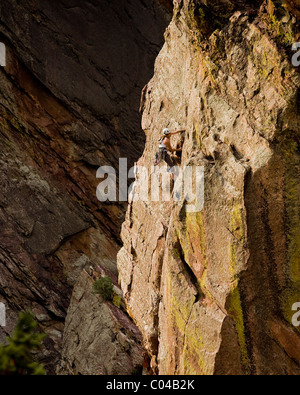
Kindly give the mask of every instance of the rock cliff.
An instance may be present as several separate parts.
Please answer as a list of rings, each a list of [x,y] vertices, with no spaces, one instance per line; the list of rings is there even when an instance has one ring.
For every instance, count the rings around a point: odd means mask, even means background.
[[[123,247],[118,255],[119,274],[128,309],[142,333],[153,371],[162,374],[300,374],[300,330],[291,324],[293,303],[300,301],[300,176],[299,70],[291,64],[291,45],[299,39],[299,5],[292,1],[212,1],[174,0],[173,20],[165,32],[165,44],[156,61],[154,76],[148,84],[144,99],[142,125],[146,138],[145,150],[137,165],[147,167],[150,173],[162,128],[168,127],[172,130],[186,128],[185,138],[172,136],[174,147],[183,144],[181,166],[204,166],[204,208],[198,212],[187,212],[187,201],[176,201],[174,194],[169,202],[136,200],[130,203],[122,230]]]
[[[19,310],[32,309],[41,328],[48,335],[39,359],[51,374],[137,374],[150,362],[150,373],[166,374],[300,374],[300,328],[292,325],[293,304],[300,301],[300,184],[299,69],[292,64],[292,43],[299,41],[300,8],[297,1],[197,0],[61,0],[54,2],[42,0],[13,1],[0,3],[0,41],[6,44],[8,66],[0,68],[0,301],[6,305],[7,326],[0,329],[0,342],[13,330]],[[188,211],[188,195],[178,199],[175,190],[170,201],[133,200],[128,206],[121,202],[101,204],[96,197],[96,170],[103,165],[118,166],[118,158],[125,157],[155,174],[158,170],[152,168],[161,130],[166,127],[173,130],[185,128],[187,133],[172,137],[172,145],[183,148],[180,158],[181,167],[204,168],[204,207],[193,212]],[[116,294],[124,294],[127,310],[92,293],[93,281],[104,275],[112,278]],[[138,113],[141,91],[148,81],[142,95],[142,132]]]
[[[141,155],[144,144],[144,136],[140,127],[139,107],[141,90],[152,75],[154,61],[163,43],[163,33],[171,18],[169,1],[115,0],[78,1],[70,0],[48,1],[40,0],[0,1],[0,41],[6,45],[6,67],[0,67],[0,293],[0,301],[6,305],[7,326],[0,329],[0,342],[14,329],[19,310],[31,309],[42,328],[48,336],[40,358],[46,365],[47,373],[55,373],[63,349],[63,371],[96,374],[106,371],[128,374],[134,369],[136,350],[140,350],[139,340],[123,312],[119,315],[92,295],[92,282],[87,280],[85,269],[100,267],[112,276],[117,276],[116,257],[121,245],[120,230],[126,208],[124,203],[103,205],[96,199],[96,172],[99,166],[108,165],[117,166],[119,157],[127,157],[132,164]],[[123,331],[112,342],[110,350],[119,348],[115,354],[124,362],[111,368],[112,362],[99,358],[97,364],[93,363],[101,349],[101,340],[96,333],[88,332],[85,327],[77,328],[76,337],[78,353],[82,352],[82,344],[96,344],[96,349],[87,346],[84,358],[92,363],[83,367],[78,354],[68,355],[73,322],[81,317],[95,330],[101,317],[107,319],[106,335],[110,328]],[[71,333],[67,331],[62,342],[65,321],[74,286],[73,302],[79,294],[83,304],[71,303],[67,320]],[[86,317],[82,316],[84,303],[94,309],[99,304],[99,315],[86,311]],[[136,342],[135,353],[124,346],[126,335],[129,342]],[[107,343],[108,338],[104,333],[102,340]],[[132,362],[125,361],[132,354]]]
[[[93,278],[89,276],[87,272],[82,272],[74,288],[65,324],[64,337],[61,359],[57,371],[61,375],[72,375],[76,374],[85,375],[130,375],[141,374],[144,361],[144,351],[142,345],[142,338],[139,331],[126,314],[119,307],[110,302],[104,302],[100,296],[92,294],[91,290],[93,282]]]

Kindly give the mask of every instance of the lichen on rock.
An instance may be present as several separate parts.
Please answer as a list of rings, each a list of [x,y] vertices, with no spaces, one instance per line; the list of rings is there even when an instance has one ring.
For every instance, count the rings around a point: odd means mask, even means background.
[[[299,231],[300,221],[299,160],[299,74],[290,61],[290,43],[296,40],[299,26],[296,9],[290,2],[282,3],[267,1],[247,2],[213,1],[174,1],[174,17],[165,34],[165,44],[156,60],[154,78],[149,82],[145,99],[142,124],[147,139],[144,153],[138,164],[151,168],[156,142],[163,128],[177,129],[186,128],[181,163],[182,167],[191,164],[205,167],[205,201],[203,211],[195,214],[186,214],[183,202],[131,202],[122,232],[124,245],[120,253],[120,279],[130,313],[141,330],[146,348],[152,359],[153,369],[160,374],[300,374],[300,365],[289,345],[299,343],[299,331],[291,325],[292,306],[299,297]],[[217,18],[211,24],[211,16],[224,8],[221,20]],[[154,333],[157,340],[155,348],[150,340]],[[162,224],[166,232],[157,231]],[[123,256],[130,257],[126,266]],[[152,268],[160,266],[160,270],[153,272]],[[153,281],[153,273],[160,277]],[[150,298],[154,291],[156,298]]]

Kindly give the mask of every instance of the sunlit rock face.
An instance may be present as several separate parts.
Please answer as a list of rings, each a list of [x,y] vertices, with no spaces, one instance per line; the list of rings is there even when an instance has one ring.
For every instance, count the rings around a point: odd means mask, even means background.
[[[125,296],[128,310],[140,329],[150,358],[153,371],[162,374],[300,374],[300,344],[299,327],[292,326],[293,304],[300,301],[300,185],[299,73],[292,63],[292,44],[299,39],[298,11],[292,2],[247,2],[213,1],[174,1],[174,17],[165,34],[165,44],[156,61],[154,77],[149,81],[143,102],[142,126],[146,136],[145,150],[138,164],[147,168],[150,175],[162,129],[168,127],[172,130],[186,128],[185,136],[172,136],[174,148],[183,144],[181,166],[205,166],[205,195],[203,211],[188,213],[186,200],[177,201],[173,193],[169,201],[133,201],[129,207],[122,231],[123,247],[117,256],[121,286]]]

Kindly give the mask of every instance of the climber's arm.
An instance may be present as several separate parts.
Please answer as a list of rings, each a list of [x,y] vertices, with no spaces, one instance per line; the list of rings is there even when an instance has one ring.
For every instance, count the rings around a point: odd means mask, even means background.
[[[181,152],[182,150],[182,148],[176,149],[172,148],[170,144],[169,143],[170,147],[170,148],[168,147],[169,150],[174,153],[175,152]],[[181,130],[174,132],[170,133],[171,135],[175,135],[186,131],[185,130],[184,128],[183,130]]]
[[[185,129],[181,130],[175,132],[171,132],[170,135],[175,135],[180,133],[185,132]]]

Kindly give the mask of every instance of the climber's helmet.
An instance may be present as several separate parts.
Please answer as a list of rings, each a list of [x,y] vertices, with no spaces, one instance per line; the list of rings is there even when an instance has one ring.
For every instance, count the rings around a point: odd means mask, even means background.
[[[168,131],[170,130],[166,128],[166,129],[163,130],[163,134],[166,136],[170,134],[172,132]]]

